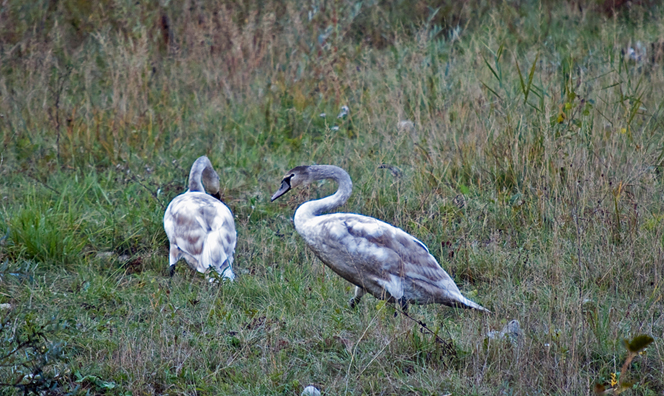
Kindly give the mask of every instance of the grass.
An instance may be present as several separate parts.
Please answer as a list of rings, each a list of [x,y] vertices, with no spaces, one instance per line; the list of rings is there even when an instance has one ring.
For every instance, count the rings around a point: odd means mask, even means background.
[[[313,382],[327,394],[557,394],[591,394],[595,383],[608,384],[631,356],[627,374],[633,394],[656,395],[664,391],[663,251],[664,239],[662,99],[664,65],[650,61],[636,63],[620,54],[632,42],[652,43],[664,37],[661,8],[633,6],[609,17],[591,4],[478,2],[427,8],[428,3],[388,2],[379,7],[349,3],[201,3],[85,2],[70,0],[29,5],[10,0],[0,11],[0,131],[0,235],[0,302],[13,307],[0,312],[0,358],[25,341],[20,353],[5,357],[0,368],[3,395],[19,393],[18,383],[57,394],[297,394]],[[346,306],[352,287],[319,262],[293,229],[291,218],[298,203],[332,193],[336,187],[326,182],[272,204],[268,201],[287,169],[309,163],[331,163],[349,170],[355,191],[342,210],[375,216],[420,237],[466,295],[494,312],[493,316],[435,306],[411,307],[412,314],[454,347],[451,353],[391,307],[369,297],[354,311]],[[187,173],[196,156],[208,155],[221,177],[223,198],[237,218],[236,283],[211,284],[181,263],[172,281],[167,275],[167,240],[161,224],[166,204],[185,190]],[[521,344],[486,341],[487,331],[500,329],[513,318],[519,320],[524,334]],[[629,355],[622,341],[644,333],[656,339],[642,355]],[[336,118],[343,104],[351,109],[346,119]],[[396,176],[381,164],[399,167]]]

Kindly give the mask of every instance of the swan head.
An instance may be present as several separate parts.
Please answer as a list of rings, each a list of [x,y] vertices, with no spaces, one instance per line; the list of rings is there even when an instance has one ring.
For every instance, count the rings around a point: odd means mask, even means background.
[[[201,156],[196,160],[192,166],[189,177],[189,191],[196,192],[201,192],[205,191],[210,195],[220,200],[221,200],[220,189],[220,183],[218,174],[215,171],[210,161],[207,156]]]
[[[208,193],[212,196],[220,200],[221,200],[220,189],[220,184],[219,177],[212,167],[206,167],[203,171],[201,177],[203,183]]]
[[[288,172],[286,174],[282,180],[281,185],[277,192],[271,197],[271,201],[275,200],[283,195],[293,188],[303,185],[309,185],[313,180],[312,176],[313,176],[309,170],[309,166],[299,166],[292,169]]]

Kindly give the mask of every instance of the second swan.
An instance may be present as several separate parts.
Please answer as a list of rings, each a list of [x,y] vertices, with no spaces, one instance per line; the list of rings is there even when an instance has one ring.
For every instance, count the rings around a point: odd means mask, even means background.
[[[227,206],[221,201],[219,191],[219,178],[206,155],[197,159],[192,166],[189,177],[189,190],[173,199],[166,210],[164,217],[164,227],[170,243],[169,257],[170,273],[173,277],[175,266],[180,258],[184,258],[191,267],[199,272],[204,273],[211,267],[224,278],[234,280],[235,276],[232,269],[233,257],[236,244],[236,233],[233,215]],[[205,184],[205,188],[211,195],[206,194],[201,181]]]

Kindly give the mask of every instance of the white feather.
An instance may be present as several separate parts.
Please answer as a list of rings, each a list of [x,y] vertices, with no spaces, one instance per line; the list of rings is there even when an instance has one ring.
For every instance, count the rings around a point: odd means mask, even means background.
[[[189,190],[171,201],[164,215],[164,228],[170,242],[169,263],[172,269],[180,258],[184,258],[191,267],[199,272],[204,273],[211,268],[217,272],[223,277],[232,280],[236,277],[232,269],[233,257],[236,244],[236,232],[233,216],[229,208],[216,198],[203,192]],[[211,172],[207,177],[217,177],[206,157],[202,157],[194,163],[190,177],[190,187],[200,185],[201,174],[207,167]],[[194,172],[199,161],[204,164],[199,166],[200,172]],[[213,181],[209,183],[214,185]]]

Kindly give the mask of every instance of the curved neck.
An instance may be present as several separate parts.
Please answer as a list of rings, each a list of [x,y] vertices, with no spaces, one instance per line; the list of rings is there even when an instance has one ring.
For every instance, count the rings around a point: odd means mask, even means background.
[[[306,202],[297,209],[295,216],[303,219],[319,215],[332,210],[344,204],[350,196],[352,191],[352,183],[350,177],[346,171],[338,167],[330,165],[313,165],[308,167],[311,179],[311,181],[329,179],[336,181],[338,184],[338,188],[335,194],[321,199]]]
[[[210,171],[214,172],[212,165],[208,158],[206,156],[202,156],[197,159],[192,166],[189,177],[189,191],[198,191],[203,192],[205,191],[202,184],[201,180],[203,173],[206,169],[209,169],[208,172]]]

